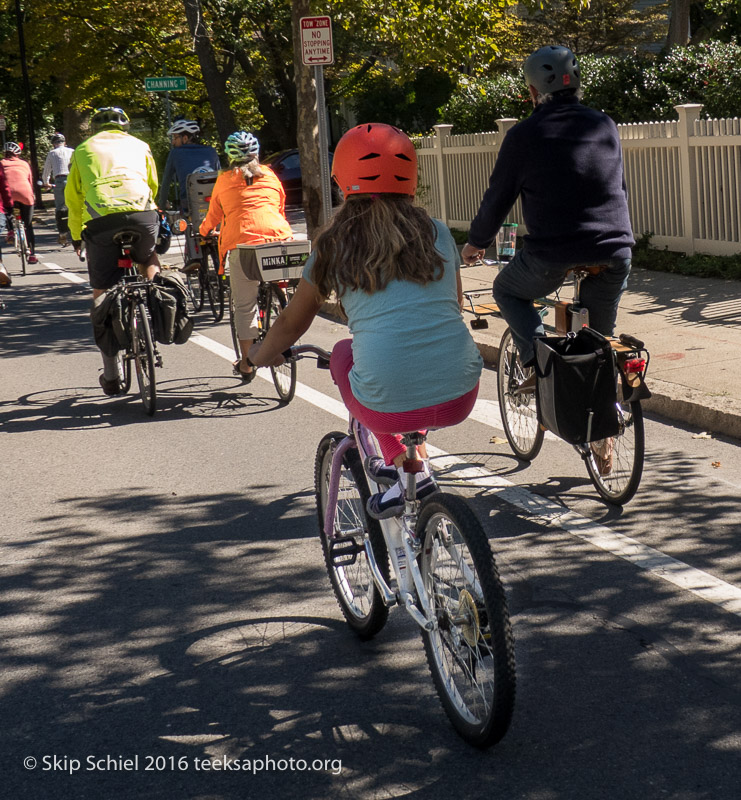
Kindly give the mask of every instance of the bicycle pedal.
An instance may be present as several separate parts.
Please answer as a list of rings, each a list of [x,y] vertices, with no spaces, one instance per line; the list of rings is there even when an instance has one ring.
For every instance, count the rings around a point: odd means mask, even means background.
[[[334,566],[349,566],[356,562],[358,553],[364,552],[364,546],[357,543],[353,537],[339,537],[329,541],[329,556]]]

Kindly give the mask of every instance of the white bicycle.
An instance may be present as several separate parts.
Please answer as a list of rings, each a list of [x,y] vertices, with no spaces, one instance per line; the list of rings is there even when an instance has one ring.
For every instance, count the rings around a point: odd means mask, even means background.
[[[362,466],[366,458],[379,454],[374,436],[352,417],[348,434],[333,431],[321,439],[315,460],[315,489],[321,543],[332,588],[348,625],[362,639],[370,639],[384,627],[391,606],[402,605],[419,627],[433,681],[446,714],[459,734],[470,744],[482,748],[493,745],[507,733],[513,712],[515,692],[514,644],[505,594],[487,537],[479,521],[461,496],[437,492],[420,502],[416,497],[416,479],[410,474],[403,514],[378,522],[366,513],[366,502],[371,493],[384,490],[367,476]],[[418,432],[405,434],[402,439],[407,448],[405,467],[408,472],[422,467],[415,450],[426,438]],[[312,345],[298,345],[283,354],[291,362],[309,353],[317,356],[319,366],[328,367],[330,353]]]

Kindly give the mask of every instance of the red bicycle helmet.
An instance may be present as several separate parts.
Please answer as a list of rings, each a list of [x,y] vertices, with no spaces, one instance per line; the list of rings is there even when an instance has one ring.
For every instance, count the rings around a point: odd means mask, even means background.
[[[332,164],[332,174],[345,196],[364,193],[377,194],[388,193],[415,196],[417,184],[417,158],[415,149],[410,139],[399,129],[388,124],[372,123],[357,126],[345,133],[336,146]]]

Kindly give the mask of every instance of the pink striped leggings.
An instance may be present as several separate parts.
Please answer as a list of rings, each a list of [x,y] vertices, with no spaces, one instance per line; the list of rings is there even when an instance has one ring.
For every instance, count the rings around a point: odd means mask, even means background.
[[[349,380],[349,373],[353,365],[352,347],[352,339],[345,339],[334,345],[330,361],[330,372],[350,413],[363,425],[375,435],[378,441],[386,464],[391,465],[394,458],[406,452],[399,434],[417,430],[425,432],[429,429],[453,426],[467,418],[473,408],[478,392],[478,384],[471,390],[458,398],[428,407],[397,413],[377,412],[365,407],[353,396]]]

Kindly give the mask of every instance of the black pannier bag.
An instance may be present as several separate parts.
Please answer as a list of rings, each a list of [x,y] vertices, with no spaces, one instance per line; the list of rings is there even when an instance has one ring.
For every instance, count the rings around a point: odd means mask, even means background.
[[[95,341],[100,350],[106,355],[112,357],[116,356],[119,351],[127,347],[129,325],[128,316],[128,304],[123,302],[123,294],[120,287],[116,286],[95,298],[92,304],[90,313]]]
[[[599,440],[616,435],[619,431],[619,420],[617,410],[617,367],[613,349],[606,338],[589,327],[562,337],[540,337],[535,339],[535,364],[538,419],[543,426],[571,444],[579,444]]]
[[[162,344],[181,344],[187,342],[193,329],[193,321],[190,316],[187,305],[188,292],[185,278],[182,273],[174,270],[163,270],[155,276],[149,291],[149,303],[152,320],[153,334],[156,341]]]

